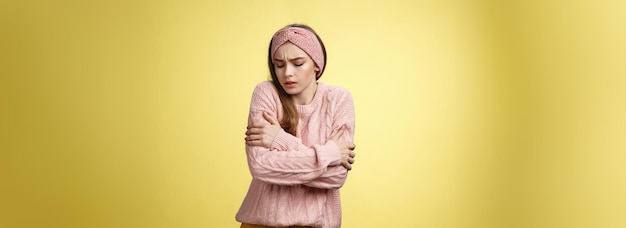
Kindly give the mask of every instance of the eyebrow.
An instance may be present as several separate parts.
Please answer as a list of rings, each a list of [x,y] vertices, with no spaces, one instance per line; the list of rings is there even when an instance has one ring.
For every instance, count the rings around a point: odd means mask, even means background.
[[[294,61],[298,60],[305,59],[305,57],[295,57],[297,58],[288,59],[288,61]],[[277,61],[282,62],[285,60],[279,59],[273,59],[273,61]]]

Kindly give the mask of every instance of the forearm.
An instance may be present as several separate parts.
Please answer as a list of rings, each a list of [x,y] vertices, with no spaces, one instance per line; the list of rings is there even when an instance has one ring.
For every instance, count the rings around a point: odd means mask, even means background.
[[[275,136],[273,141],[271,145],[271,149],[286,151],[293,150],[302,146],[302,140],[299,138],[282,130],[275,135]]]
[[[340,155],[336,150],[336,145],[332,142],[322,145],[315,145],[311,147],[300,146],[297,150],[284,151],[276,150],[255,146],[247,146],[246,148],[248,159],[248,164],[253,177],[265,182],[282,185],[289,185],[304,184],[312,181],[322,176],[324,176],[329,167],[333,167],[340,163],[341,159]]]
[[[348,172],[346,168],[340,165],[338,166],[332,166],[327,168],[326,172],[317,178],[304,184],[306,186],[315,188],[330,189],[337,189],[342,187],[347,179]]]

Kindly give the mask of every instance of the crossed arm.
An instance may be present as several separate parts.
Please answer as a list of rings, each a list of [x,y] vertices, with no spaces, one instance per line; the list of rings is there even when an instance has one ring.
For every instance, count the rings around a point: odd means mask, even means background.
[[[274,117],[264,112],[263,117],[270,123],[255,122],[251,125],[247,127],[246,136],[245,140],[247,145],[254,146],[259,146],[267,148],[271,148],[272,144],[277,133],[282,130],[279,121]],[[346,130],[342,126],[339,131],[332,136],[328,141],[334,141],[337,145],[341,154],[341,165],[350,171],[354,162],[355,153],[353,151],[356,146],[352,143],[343,142],[339,140]]]
[[[323,145],[313,145],[309,147],[302,144],[300,139],[284,131],[280,126],[277,119],[264,112],[262,120],[250,122],[246,133],[246,149],[250,171],[254,177],[265,182],[281,185],[295,185],[300,184],[311,187],[329,189],[342,187],[347,177],[347,171],[351,169],[355,154],[353,151],[355,147],[353,143],[342,142],[341,136],[346,132],[345,126],[340,129]],[[278,143],[281,139],[289,143],[284,144]]]

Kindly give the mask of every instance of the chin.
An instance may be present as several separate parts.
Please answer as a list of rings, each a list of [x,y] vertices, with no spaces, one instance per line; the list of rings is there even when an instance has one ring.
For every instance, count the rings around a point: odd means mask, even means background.
[[[287,94],[291,95],[295,95],[300,93],[301,91],[298,90],[294,88],[290,88],[292,89],[284,89]]]

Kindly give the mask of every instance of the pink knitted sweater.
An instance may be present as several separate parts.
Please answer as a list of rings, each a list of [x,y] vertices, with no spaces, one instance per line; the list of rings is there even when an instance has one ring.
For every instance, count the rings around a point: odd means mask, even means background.
[[[341,156],[337,145],[328,139],[343,126],[348,127],[339,141],[352,142],[354,131],[354,108],[351,94],[343,88],[328,86],[318,81],[317,91],[311,103],[306,105],[297,105],[299,120],[297,137],[282,130],[277,134],[270,148],[254,146],[246,146],[246,150],[249,168],[253,178],[247,194],[236,216],[237,221],[245,223],[279,227],[296,225],[329,228],[341,227],[341,210],[339,189],[346,181],[347,169],[340,165]],[[267,112],[281,120],[283,113],[277,90],[270,80],[257,84],[252,96],[248,124],[259,121],[267,122],[261,114]]]

